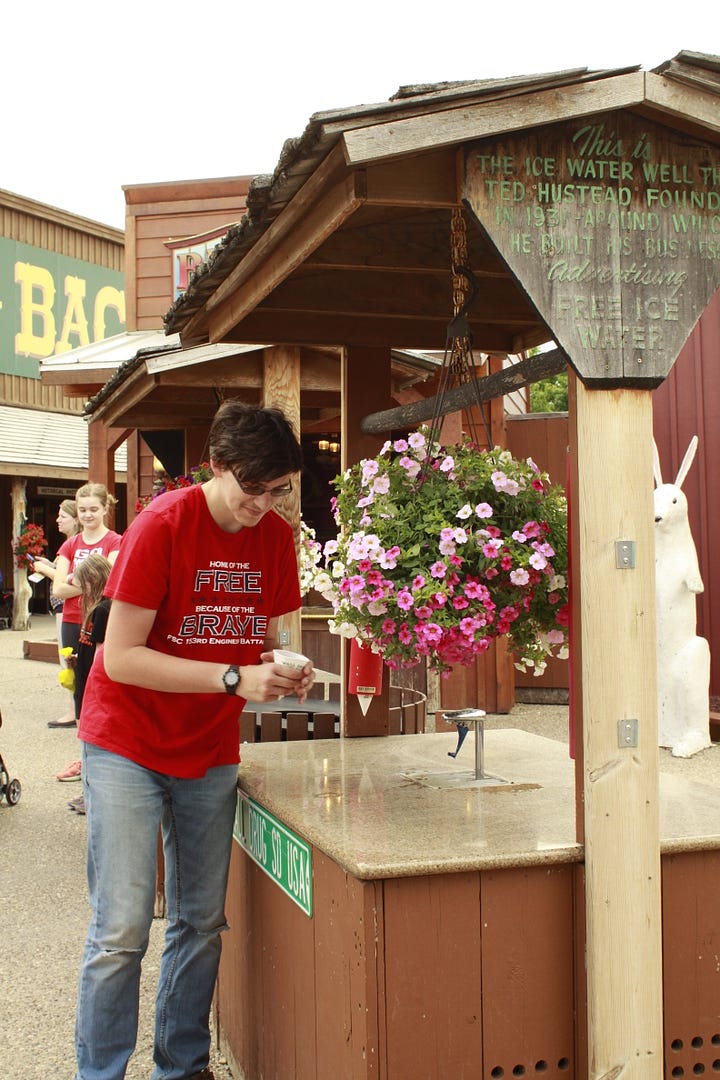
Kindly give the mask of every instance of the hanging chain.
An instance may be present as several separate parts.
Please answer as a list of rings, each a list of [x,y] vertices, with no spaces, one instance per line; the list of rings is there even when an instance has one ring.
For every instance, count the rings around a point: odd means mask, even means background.
[[[464,217],[460,209],[454,209],[451,216],[450,241],[452,280],[453,314],[456,319],[468,301],[469,282],[466,276],[457,269],[467,267],[467,235]],[[453,336],[449,363],[450,370],[462,380],[463,371],[465,367],[465,350],[468,344],[465,336]]]
[[[453,318],[448,327],[444,357],[439,379],[435,408],[429,431],[429,440],[431,444],[437,440],[442,426],[443,414],[442,408],[446,393],[451,386],[473,383],[477,392],[478,375],[472,349],[472,338],[465,314],[477,295],[477,282],[468,267],[468,253],[466,224],[461,208],[452,210],[450,226],[450,243],[452,286]],[[488,445],[492,448],[492,440],[482,403],[477,395],[476,405],[463,410],[468,432],[474,443],[480,443],[472,409],[478,407]]]

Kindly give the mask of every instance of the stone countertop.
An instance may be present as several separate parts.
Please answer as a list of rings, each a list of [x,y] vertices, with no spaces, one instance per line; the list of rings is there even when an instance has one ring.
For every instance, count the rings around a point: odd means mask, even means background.
[[[238,784],[241,790],[355,877],[365,880],[495,868],[583,861],[583,848],[575,841],[574,765],[563,743],[516,729],[485,731],[484,771],[502,782],[478,785],[475,779],[474,734],[471,730],[457,759],[447,756],[457,743],[456,732],[369,738],[243,745]],[[661,774],[661,850],[666,853],[720,847],[720,793],[712,785]]]

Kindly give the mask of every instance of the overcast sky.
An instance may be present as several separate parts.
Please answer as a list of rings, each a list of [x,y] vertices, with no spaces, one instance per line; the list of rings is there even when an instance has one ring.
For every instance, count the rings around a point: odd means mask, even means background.
[[[516,0],[436,3],[387,0],[249,3],[230,0],[130,0],[112,5],[92,0],[40,0],[4,5],[1,28],[3,96],[0,188],[121,228],[125,227],[123,184],[272,173],[286,138],[300,136],[314,112],[388,100],[400,85],[550,72],[571,68],[605,69],[637,65],[649,70],[683,50],[720,54],[720,18],[717,0],[695,0],[687,5],[652,4],[631,0],[603,0],[599,3]]]

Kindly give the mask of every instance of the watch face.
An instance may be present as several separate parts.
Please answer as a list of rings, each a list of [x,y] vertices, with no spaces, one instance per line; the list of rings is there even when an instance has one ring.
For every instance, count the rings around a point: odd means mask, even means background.
[[[224,673],[223,679],[226,689],[233,691],[236,689],[240,681],[240,676],[238,670],[230,669]]]

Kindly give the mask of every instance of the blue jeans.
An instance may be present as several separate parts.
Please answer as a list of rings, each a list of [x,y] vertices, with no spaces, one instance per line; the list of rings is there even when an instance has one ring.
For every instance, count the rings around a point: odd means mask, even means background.
[[[77,1080],[122,1080],[136,1044],[141,963],[148,944],[154,909],[158,826],[162,823],[168,920],[156,1002],[153,1080],[184,1080],[207,1066],[210,1046],[209,1017],[221,950],[220,933],[226,928],[224,906],[236,803],[237,765],[212,768],[203,779],[178,779],[145,769],[130,760],[84,743],[82,771],[88,830],[87,868],[92,916],[82,959],[76,1025]]]

